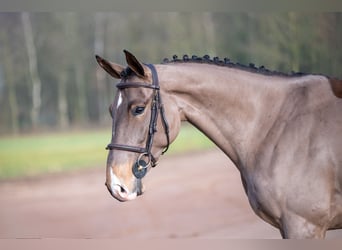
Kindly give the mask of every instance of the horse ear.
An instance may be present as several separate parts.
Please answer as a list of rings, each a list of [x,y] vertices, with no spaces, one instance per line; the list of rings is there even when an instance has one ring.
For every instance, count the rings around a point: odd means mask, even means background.
[[[108,73],[113,77],[119,79],[121,79],[121,75],[120,74],[124,69],[124,67],[120,65],[110,62],[104,59],[97,55],[96,54],[96,59],[99,65]]]
[[[145,71],[143,66],[136,58],[136,57],[126,50],[124,50],[124,51],[126,58],[127,63],[130,69],[140,77],[145,77]]]

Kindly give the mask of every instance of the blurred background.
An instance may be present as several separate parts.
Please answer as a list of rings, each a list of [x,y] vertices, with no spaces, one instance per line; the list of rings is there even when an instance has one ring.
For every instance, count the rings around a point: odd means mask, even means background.
[[[124,64],[123,48],[129,50],[141,60],[150,63],[159,63],[166,57],[170,58],[175,54],[181,56],[185,54],[201,56],[207,54],[211,56],[227,57],[236,62],[247,64],[251,63],[284,72],[298,71],[322,74],[342,78],[342,51],[340,47],[342,43],[342,13],[271,13],[155,12],[134,12],[122,13],[118,12],[92,13],[64,12],[19,12],[15,13],[0,13],[0,178],[32,173],[49,169],[50,171],[101,163],[106,154],[99,150],[109,141],[111,121],[107,111],[115,93],[114,80],[98,67],[93,55],[98,54],[114,62]],[[30,159],[36,156],[40,160],[33,163]],[[83,153],[82,159],[70,159]],[[50,135],[42,138],[41,133]],[[57,136],[51,136],[57,132]]]
[[[125,64],[123,49],[127,49],[143,62],[160,63],[166,57],[189,55],[228,57],[233,61],[245,64],[251,63],[287,73],[292,71],[321,74],[342,78],[342,13],[281,13],[145,12],[107,12],[103,13],[55,12],[13,12],[0,14],[0,237],[131,237],[195,237],[199,236],[212,237],[279,237],[279,233],[255,217],[248,204],[237,171],[219,150],[194,155],[193,150],[213,149],[213,145],[199,132],[185,124],[168,155],[184,153],[179,160],[171,157],[164,161],[165,168],[157,168],[149,174],[153,191],[139,202],[122,205],[113,201],[104,187],[106,154],[105,147],[111,138],[111,120],[107,110],[114,97],[116,81],[99,68],[95,60],[96,53],[114,62]],[[89,169],[81,174],[72,171],[66,176],[64,170]],[[193,176],[205,176],[206,183]],[[122,220],[129,222],[118,224],[108,222]],[[59,172],[63,175],[41,175]],[[221,169],[222,164],[230,167]],[[193,206],[200,212],[194,213]],[[175,182],[182,185],[174,186]],[[184,158],[190,152],[190,157]],[[114,207],[115,213],[110,213]]]
[[[342,51],[340,47],[342,43],[342,13],[204,13],[155,12],[149,13],[130,12],[126,13],[112,12],[100,13],[54,12],[39,13],[16,12],[0,14],[0,178],[37,173],[44,170],[55,171],[72,167],[89,166],[99,163],[103,164],[105,154],[102,150],[104,145],[109,141],[111,122],[107,109],[115,94],[114,80],[98,67],[93,55],[98,54],[114,62],[125,64],[123,49],[129,50],[141,60],[150,63],[159,63],[166,57],[187,55],[228,57],[233,61],[245,64],[253,63],[258,66],[263,65],[270,69],[285,72],[298,71],[322,74],[342,78]],[[75,155],[82,155],[79,159],[75,159]],[[32,162],[32,156],[39,160]],[[202,139],[204,146],[209,143]],[[193,133],[190,128],[187,133]],[[198,132],[195,137],[201,136]]]
[[[180,56],[184,54],[202,56],[206,54],[212,56],[227,57],[238,63],[264,65],[271,69],[285,72],[296,71],[325,74],[329,76],[342,77],[342,52],[340,48],[342,43],[342,13],[280,13],[275,14],[261,13],[256,14],[240,13],[86,13],[50,13],[0,13],[0,114],[0,133],[4,135],[46,130],[65,129],[72,127],[86,128],[91,126],[108,125],[109,119],[107,108],[114,95],[113,80],[97,67],[94,55],[99,54],[113,61],[124,64],[123,48],[129,50],[143,61],[151,63],[160,63],[163,58],[176,54]]]

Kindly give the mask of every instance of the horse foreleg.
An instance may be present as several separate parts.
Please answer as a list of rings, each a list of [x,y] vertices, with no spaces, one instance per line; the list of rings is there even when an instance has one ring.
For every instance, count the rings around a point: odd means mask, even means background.
[[[281,221],[282,222],[280,230],[281,234],[284,239],[308,239],[313,238],[320,239],[325,238],[326,230],[326,229],[320,226],[314,224],[310,222],[306,219],[298,215],[294,214],[290,214],[283,217]]]

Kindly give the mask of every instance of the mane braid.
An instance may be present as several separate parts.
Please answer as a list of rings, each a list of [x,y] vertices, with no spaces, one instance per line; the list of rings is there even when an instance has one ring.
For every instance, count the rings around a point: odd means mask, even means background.
[[[211,59],[209,55],[204,55],[203,57],[199,57],[195,55],[194,54],[191,58],[187,55],[184,55],[180,60],[177,55],[174,55],[170,61],[167,57],[164,59],[162,63],[164,64],[173,63],[194,63],[211,64],[232,68],[240,69],[246,71],[252,72],[253,73],[257,73],[265,75],[276,76],[291,77],[295,77],[307,75],[306,73],[298,72],[285,73],[276,71],[273,71],[266,68],[263,65],[259,67],[256,67],[255,64],[251,63],[248,65],[237,63],[232,62],[229,58],[225,58],[222,60],[218,57],[214,57]]]

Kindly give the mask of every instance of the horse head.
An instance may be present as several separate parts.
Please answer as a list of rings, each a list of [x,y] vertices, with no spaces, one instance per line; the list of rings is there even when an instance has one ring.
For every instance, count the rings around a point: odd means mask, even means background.
[[[169,145],[176,137],[180,128],[180,119],[177,115],[177,110],[169,105],[170,99],[167,97],[162,99],[162,94],[160,89],[157,71],[154,65],[140,63],[130,52],[124,50],[128,67],[126,68],[118,64],[110,62],[96,55],[96,60],[103,69],[113,77],[121,80],[117,85],[117,90],[115,98],[109,109],[112,120],[112,137],[111,142],[107,147],[109,153],[107,158],[106,181],[106,186],[113,197],[120,201],[125,201],[132,200],[143,193],[142,179],[150,168],[155,166],[161,154],[167,150]]]

